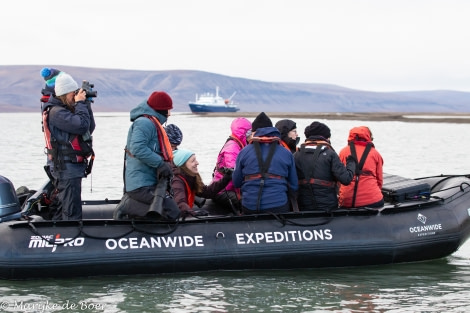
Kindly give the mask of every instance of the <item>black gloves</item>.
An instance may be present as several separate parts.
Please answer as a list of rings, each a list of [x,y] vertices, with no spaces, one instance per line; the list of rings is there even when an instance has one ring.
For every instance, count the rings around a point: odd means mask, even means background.
[[[173,172],[171,168],[167,162],[163,162],[161,166],[157,169],[159,179],[164,178],[170,178],[173,176]]]
[[[351,155],[349,155],[346,159],[346,168],[354,173],[355,173],[357,165],[357,160]]]
[[[225,183],[225,187],[232,179],[233,169],[227,169],[226,171],[225,169],[224,175],[222,179],[222,180],[227,183]]]
[[[219,169],[220,172],[224,174],[224,175],[229,174],[231,175],[233,173],[234,169],[232,168],[223,167]]]

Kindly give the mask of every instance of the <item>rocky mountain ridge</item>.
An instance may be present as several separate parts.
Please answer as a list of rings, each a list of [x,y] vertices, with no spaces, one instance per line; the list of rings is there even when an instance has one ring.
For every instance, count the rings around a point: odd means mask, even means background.
[[[150,71],[107,69],[46,65],[70,73],[78,82],[85,80],[93,83],[98,94],[94,104],[94,111],[110,111],[123,112],[128,111],[145,99],[155,90],[163,90],[169,93],[174,100],[174,112],[189,112],[188,101],[194,100],[196,95],[206,92],[214,92],[217,85],[220,95],[227,98],[236,90],[234,100],[243,112],[381,112],[464,113],[470,112],[470,92],[452,91],[448,90],[401,92],[375,92],[351,89],[329,84],[305,83],[270,82],[226,76],[208,72],[188,70]],[[26,65],[17,66],[0,66],[0,112],[35,112],[39,110],[41,91],[45,83],[39,73],[44,66]]]

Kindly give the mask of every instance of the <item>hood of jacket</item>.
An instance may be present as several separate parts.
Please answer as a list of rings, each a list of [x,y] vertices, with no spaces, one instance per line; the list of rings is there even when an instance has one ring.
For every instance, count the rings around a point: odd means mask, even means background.
[[[164,124],[167,120],[167,118],[161,114],[157,112],[150,107],[148,105],[146,100],[145,100],[130,111],[130,119],[132,122],[134,121],[139,117],[145,114],[157,117],[161,124]]]
[[[245,118],[237,118],[232,121],[231,126],[231,131],[233,135],[237,137],[245,146],[246,144],[246,134],[249,129],[250,131],[252,126],[250,121]]]
[[[274,127],[264,127],[262,128],[258,128],[255,133],[254,136],[259,137],[281,137],[281,135],[278,129]]]
[[[370,130],[367,126],[358,126],[360,127],[355,127],[351,129],[349,133],[348,142],[351,141],[356,140],[370,142],[372,141],[372,138]]]

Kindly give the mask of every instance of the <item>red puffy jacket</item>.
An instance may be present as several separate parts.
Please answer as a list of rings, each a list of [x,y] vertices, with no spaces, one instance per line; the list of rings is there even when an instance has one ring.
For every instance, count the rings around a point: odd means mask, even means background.
[[[372,145],[362,169],[362,173],[359,177],[359,181],[355,201],[355,207],[363,207],[381,201],[383,197],[381,190],[383,183],[383,160],[380,154],[373,145]],[[372,136],[368,127],[364,126],[360,126],[351,129],[349,134],[348,143],[352,141],[354,144],[356,150],[358,163],[360,161],[367,144],[368,143],[372,143]],[[356,176],[348,186],[341,185],[339,192],[339,205],[343,207],[352,207],[354,193],[354,189],[356,184]],[[346,165],[346,159],[351,153],[349,145],[340,150],[339,156],[342,162]]]

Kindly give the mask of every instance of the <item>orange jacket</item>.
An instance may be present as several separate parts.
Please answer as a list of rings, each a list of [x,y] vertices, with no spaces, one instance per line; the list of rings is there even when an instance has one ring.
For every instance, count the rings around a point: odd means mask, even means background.
[[[383,199],[383,196],[381,190],[383,183],[383,158],[373,145],[366,159],[362,171],[364,173],[359,176],[359,181],[356,195],[355,206],[356,207],[366,206],[378,202]],[[371,132],[367,126],[359,126],[351,129],[349,134],[348,143],[353,141],[354,143],[357,155],[357,161],[360,161],[367,144],[372,142]],[[348,186],[341,185],[339,192],[339,205],[343,207],[351,207],[356,183],[356,176]],[[346,159],[351,153],[349,145],[340,150],[339,156],[342,162],[346,165]]]

